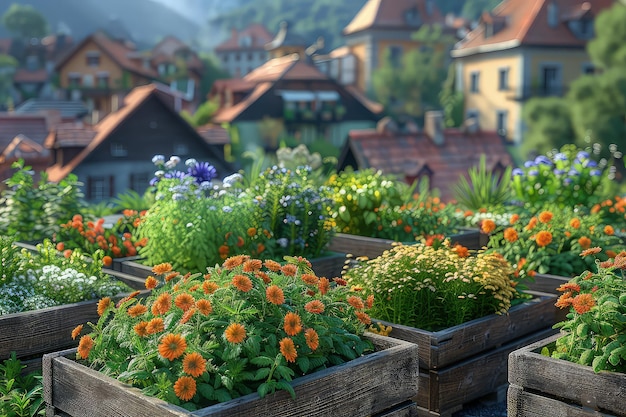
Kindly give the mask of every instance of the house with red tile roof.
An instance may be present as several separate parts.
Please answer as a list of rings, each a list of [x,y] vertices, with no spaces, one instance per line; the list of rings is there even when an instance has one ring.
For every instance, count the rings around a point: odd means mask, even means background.
[[[273,59],[240,79],[218,80],[209,94],[209,99],[219,100],[220,106],[212,121],[219,124],[229,124],[232,129],[236,129],[239,138],[246,143],[241,145],[246,149],[264,148],[269,151],[275,151],[281,138],[299,138],[300,142],[307,144],[322,138],[329,142],[329,146],[341,147],[349,130],[373,127],[382,111],[382,106],[371,101],[357,91],[343,86],[321,72],[311,63],[297,54]]]
[[[584,74],[593,73],[594,69],[586,50],[587,42],[594,37],[594,20],[598,13],[612,5],[615,0],[505,0],[490,12],[483,13],[479,23],[451,52],[456,68],[456,89],[463,94],[466,118],[475,118],[482,130],[497,130],[502,136],[515,143],[521,142],[524,136],[523,109],[528,99],[534,97],[563,96],[572,81]]]
[[[380,121],[376,129],[356,130],[350,131],[338,162],[337,171],[340,172],[351,166],[354,170],[371,168],[393,175],[408,183],[427,178],[431,189],[437,190],[443,201],[451,201],[453,196],[452,186],[474,166],[478,166],[481,156],[485,156],[487,168],[495,173],[503,173],[505,169],[514,163],[502,138],[494,131],[479,130],[468,127],[463,129],[451,128],[443,128],[442,112],[426,112],[424,129],[420,130],[412,123],[401,128],[397,123],[386,118]]]
[[[315,57],[316,62],[322,71],[346,85],[353,85],[365,92],[369,92],[373,72],[380,67],[387,53],[392,60],[400,60],[403,54],[420,46],[419,42],[412,39],[412,35],[425,25],[441,25],[445,33],[456,34],[458,23],[446,18],[439,10],[434,0],[368,0],[355,16],[343,30],[343,36],[345,45],[327,54]]]
[[[240,32],[236,29],[232,29],[230,37],[226,40],[215,47],[214,52],[221,64],[221,67],[225,70],[233,77],[238,78],[242,77],[263,64],[269,59],[269,54],[264,46],[272,40],[272,36],[262,24],[253,24]]]
[[[89,201],[105,200],[129,189],[142,193],[146,190],[153,175],[155,168],[151,161],[155,153],[167,156],[176,155],[182,159],[193,158],[213,164],[221,177],[232,174],[232,168],[218,148],[183,119],[175,108],[177,95],[166,86],[152,83],[132,90],[124,99],[121,107],[93,126],[77,123],[61,124],[51,131],[45,140],[45,146],[53,152],[52,163],[46,171],[51,181],[59,181],[73,172],[84,185],[84,194]]]

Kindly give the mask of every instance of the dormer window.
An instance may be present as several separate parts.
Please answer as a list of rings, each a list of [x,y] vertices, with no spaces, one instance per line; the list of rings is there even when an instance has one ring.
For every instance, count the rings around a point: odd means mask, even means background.
[[[98,67],[100,63],[100,52],[98,51],[89,51],[87,52],[86,53],[86,62],[87,66],[94,67]]]
[[[416,7],[413,7],[405,12],[405,15],[404,15],[406,23],[411,26],[420,26],[422,22],[421,19],[419,12]]]

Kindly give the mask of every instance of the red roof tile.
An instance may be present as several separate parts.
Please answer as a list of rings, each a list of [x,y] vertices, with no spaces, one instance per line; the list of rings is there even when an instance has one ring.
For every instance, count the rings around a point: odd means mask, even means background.
[[[18,114],[16,113],[0,113],[0,151],[4,150],[13,140],[17,136],[21,134],[25,136],[39,144],[43,145],[44,142],[50,128],[58,120],[53,120],[51,115],[41,114]]]
[[[220,52],[242,50],[248,50],[253,49],[264,50],[264,45],[272,40],[272,36],[263,25],[257,24],[252,24],[247,28],[238,33],[235,29],[231,34],[231,37],[214,48],[215,52]],[[250,40],[250,45],[245,46],[241,44],[240,40],[248,36]]]
[[[201,126],[196,129],[206,142],[213,145],[224,145],[230,143],[230,137],[228,131],[224,128],[220,126],[212,124]]]
[[[476,53],[507,49],[521,45],[563,47],[584,47],[588,41],[576,37],[568,27],[568,20],[581,16],[586,13],[595,16],[602,10],[611,6],[615,0],[505,0],[490,13],[482,17],[482,23],[465,37],[452,52],[452,56],[459,57]],[[558,25],[550,26],[548,16],[548,5],[552,2],[556,3],[558,14]],[[495,31],[493,35],[485,37],[486,25],[492,21],[500,23],[502,27]]]
[[[19,68],[15,73],[13,81],[16,83],[43,83],[47,81],[49,77],[48,73],[45,69],[35,70],[33,71],[22,68]]]
[[[406,17],[406,13],[414,9],[418,12],[419,19],[421,24],[444,24],[445,20],[436,6],[435,1],[429,0],[368,0],[349,24],[343,30],[343,35],[350,35],[364,30],[383,29],[414,29],[416,25],[410,25]]]

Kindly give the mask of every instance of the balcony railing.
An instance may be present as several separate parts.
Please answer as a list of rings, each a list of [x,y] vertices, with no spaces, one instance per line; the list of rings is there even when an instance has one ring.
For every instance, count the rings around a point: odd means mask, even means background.
[[[508,96],[509,99],[519,101],[525,101],[531,98],[557,97],[561,97],[565,95],[569,89],[569,86],[561,85],[555,85],[557,86],[533,87],[525,87],[521,89],[521,91],[515,88],[511,88],[511,90]]]

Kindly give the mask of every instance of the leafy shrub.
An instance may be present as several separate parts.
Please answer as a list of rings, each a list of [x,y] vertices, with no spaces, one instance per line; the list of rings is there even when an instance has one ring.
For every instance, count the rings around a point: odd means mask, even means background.
[[[9,359],[4,360],[0,366],[0,415],[8,417],[24,417],[45,416],[45,405],[43,399],[43,386],[41,382],[41,376],[39,372],[32,372],[22,376],[22,371],[25,367],[20,360],[16,359],[14,351]]]

